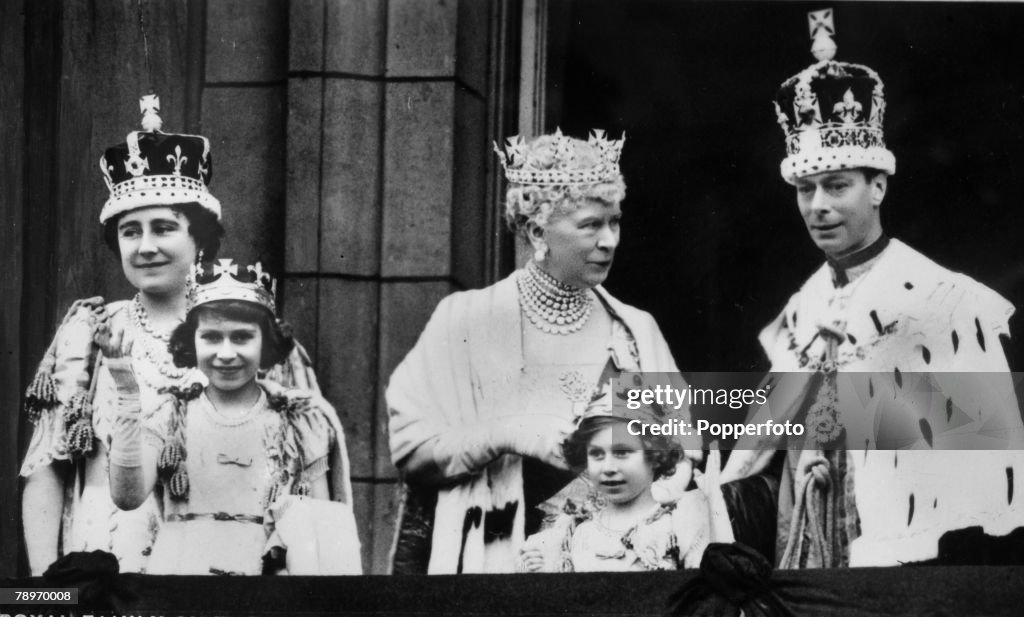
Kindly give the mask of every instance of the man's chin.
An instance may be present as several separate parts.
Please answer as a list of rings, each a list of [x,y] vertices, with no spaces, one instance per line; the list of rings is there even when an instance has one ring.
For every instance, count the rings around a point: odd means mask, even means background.
[[[846,247],[842,242],[834,238],[829,238],[827,239],[814,239],[816,246],[827,256],[833,258],[843,254]]]

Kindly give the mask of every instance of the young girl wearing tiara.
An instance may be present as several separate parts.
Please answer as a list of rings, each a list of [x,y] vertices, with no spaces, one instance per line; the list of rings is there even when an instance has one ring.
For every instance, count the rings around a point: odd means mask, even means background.
[[[125,354],[131,342],[103,327],[97,334],[97,342],[107,359],[119,392],[119,408],[110,453],[111,495],[122,509],[136,508],[157,487],[162,491],[164,519],[146,570],[152,574],[258,574],[279,569],[283,553],[289,574],[360,574],[360,553],[352,513],[344,435],[333,408],[319,396],[257,380],[258,371],[273,366],[288,355],[294,344],[285,324],[274,319],[273,282],[257,264],[241,274],[231,260],[220,260],[211,273],[198,269],[186,321],[173,332],[169,346],[177,366],[197,366],[209,382],[168,390],[153,409],[140,409],[137,384]]]
[[[627,429],[630,418],[616,417],[609,411],[596,411],[588,409],[582,420],[563,445],[564,458],[573,469],[581,469],[595,490],[585,504],[566,503],[564,510],[549,528],[529,538],[520,554],[518,570],[529,572],[564,572],[669,570],[698,567],[710,537],[708,503],[702,490],[688,490],[675,502],[658,503],[650,488],[658,478],[673,475],[682,452],[671,437],[634,435]]]

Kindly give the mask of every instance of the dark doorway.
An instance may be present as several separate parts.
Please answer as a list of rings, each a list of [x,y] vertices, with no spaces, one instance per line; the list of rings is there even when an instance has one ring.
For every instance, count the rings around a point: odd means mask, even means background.
[[[654,313],[683,371],[763,369],[757,334],[823,259],[808,238],[796,210],[794,190],[780,179],[778,168],[785,151],[771,102],[780,82],[812,63],[806,13],[827,6],[806,3],[581,0],[553,5],[547,127],[582,136],[592,126],[627,135],[622,167],[628,186],[622,244],[607,287],[622,300]],[[1024,305],[1024,263],[1016,236],[1024,227],[1024,188],[1019,180],[1024,166],[1024,72],[1019,70],[1019,36],[1024,30],[1024,4],[842,3],[836,6],[837,60],[866,64],[880,72],[887,94],[886,138],[898,161],[882,211],[885,229],[941,264],[985,282],[1019,307]],[[1011,324],[1017,339],[1009,350],[1011,368],[1024,366],[1020,318]]]

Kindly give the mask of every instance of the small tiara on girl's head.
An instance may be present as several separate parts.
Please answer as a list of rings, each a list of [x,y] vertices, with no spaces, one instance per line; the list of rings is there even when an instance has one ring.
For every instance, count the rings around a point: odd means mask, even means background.
[[[192,274],[194,281],[188,295],[189,310],[200,305],[219,300],[237,300],[251,302],[267,308],[271,313],[275,313],[276,282],[269,274],[265,272],[259,262],[248,266],[239,275],[239,266],[230,259],[219,259],[216,263],[192,265]]]

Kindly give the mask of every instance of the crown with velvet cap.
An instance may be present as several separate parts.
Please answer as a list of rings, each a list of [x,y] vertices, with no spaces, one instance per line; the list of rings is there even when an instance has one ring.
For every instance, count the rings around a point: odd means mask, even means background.
[[[276,283],[272,277],[262,269],[262,265],[258,262],[242,269],[230,259],[220,259],[212,263],[192,265],[193,282],[188,294],[188,310],[207,303],[220,300],[233,300],[249,302],[262,306],[274,314],[275,308]]]
[[[566,186],[596,184],[616,181],[621,175],[619,161],[626,136],[618,140],[606,138],[604,130],[592,130],[586,143],[597,153],[596,160],[584,163],[584,157],[576,155],[577,142],[557,129],[551,137],[553,146],[540,152],[533,151],[530,143],[522,136],[515,136],[507,139],[505,149],[500,148],[496,142],[494,148],[503,167],[507,180],[511,183],[542,186]]]
[[[143,130],[129,133],[125,142],[108,148],[100,160],[100,167],[110,194],[101,211],[100,222],[104,223],[119,214],[142,207],[174,205],[195,202],[214,214],[219,220],[221,216],[221,204],[208,190],[212,169],[209,140],[203,136],[161,133],[162,121],[159,116],[160,98],[151,94],[140,98]]]
[[[829,171],[867,167],[891,174],[895,173],[895,157],[884,143],[883,122],[885,103],[883,84],[878,74],[869,67],[832,60],[836,51],[832,8],[808,14],[813,54],[818,61],[787,80],[781,86],[774,104],[779,123],[785,133],[787,154],[781,165],[781,174],[788,183],[793,184],[797,178]]]

